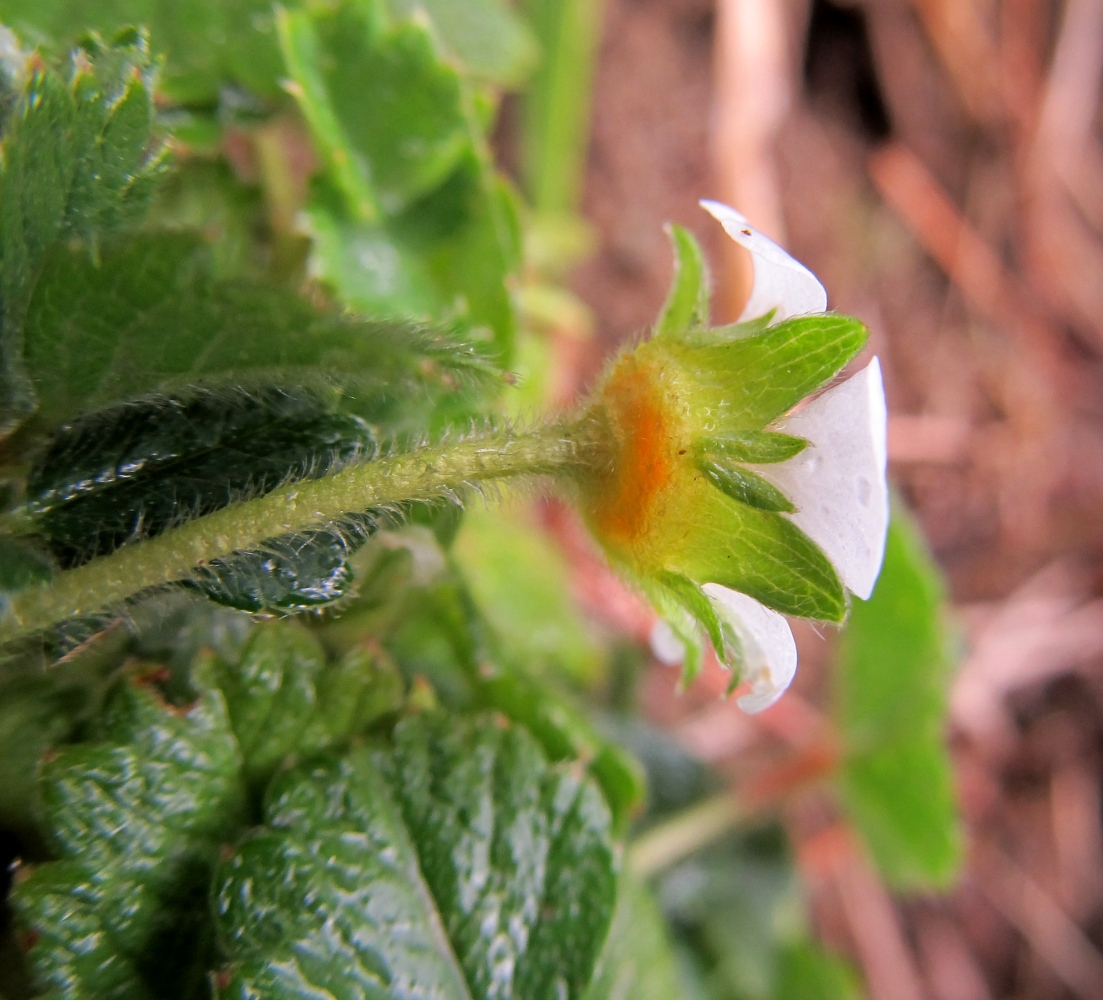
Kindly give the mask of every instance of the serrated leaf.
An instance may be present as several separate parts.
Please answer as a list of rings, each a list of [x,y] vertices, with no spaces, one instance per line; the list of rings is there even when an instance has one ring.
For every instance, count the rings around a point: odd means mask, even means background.
[[[306,209],[314,245],[313,264],[318,277],[326,281],[343,301],[372,315],[410,317],[425,321],[458,320],[493,334],[492,352],[502,364],[509,358],[516,329],[515,310],[506,279],[519,268],[521,259],[520,218],[516,196],[505,181],[495,177],[473,152],[468,152],[453,173],[440,186],[400,214],[368,223],[349,218],[320,196]]]
[[[267,828],[246,839],[223,867],[216,900],[221,945],[231,961],[220,996],[315,997],[318,990],[384,997],[427,997],[582,996],[612,915],[615,877],[607,814],[596,790],[565,770],[547,766],[530,736],[510,725],[433,715],[407,718],[396,730],[393,749],[360,750],[282,775],[272,786],[265,812]]]
[[[874,593],[868,602],[856,601],[842,638],[836,670],[834,715],[846,752],[840,780],[844,801],[884,876],[894,885],[907,888],[943,886],[952,879],[961,861],[961,846],[950,762],[945,741],[948,678],[947,639],[942,621],[944,598],[939,574],[913,524],[899,506],[890,525],[884,565]]]
[[[405,20],[389,25],[373,3],[346,1],[328,9],[278,13],[280,40],[296,96],[337,187],[344,193],[352,218],[372,221],[380,210],[391,216],[437,185],[454,169],[469,142],[457,72],[440,61],[426,24]]]
[[[37,56],[30,59],[26,87],[5,122],[0,170],[0,249],[4,265],[0,278],[0,418],[11,420],[31,411],[35,404],[35,383],[24,365],[24,327],[30,299],[49,247],[71,236],[93,241],[138,214],[148,200],[161,163],[161,153],[150,146],[153,113],[151,63],[144,37],[132,34],[117,48],[104,48],[93,42],[74,57],[70,76],[48,69]]]
[[[679,226],[671,225],[668,229],[675,255],[675,273],[672,285],[654,330],[654,336],[676,336],[708,324],[709,312],[709,275],[707,265],[699,245],[691,233]]]
[[[541,682],[526,669],[524,663],[504,658],[497,648],[497,638],[462,581],[453,577],[442,581],[432,588],[412,590],[401,615],[401,623],[388,640],[388,647],[408,675],[429,677],[445,705],[465,710],[492,709],[525,726],[540,742],[543,750],[552,762],[584,762],[605,794],[617,831],[623,830],[644,800],[645,784],[637,762],[600,734],[586,716],[548,682]]]
[[[42,766],[42,789],[47,829],[59,860],[33,868],[14,890],[12,900],[17,920],[29,936],[28,964],[39,986],[60,998],[187,996],[202,984],[208,927],[205,903],[207,878],[221,841],[241,821],[240,761],[220,694],[206,693],[186,711],[171,710],[146,687],[122,686],[108,708],[100,741],[66,748]]]
[[[292,623],[272,623],[255,629],[239,658],[232,661],[210,653],[197,666],[198,677],[216,684],[226,700],[231,723],[243,757],[246,780],[254,787],[261,787],[285,759],[292,755],[306,756],[340,745],[401,705],[403,690],[400,677],[362,649],[354,649],[334,663],[328,663],[322,646],[308,631]]]
[[[700,374],[701,382],[711,386],[694,398],[695,406],[713,406],[725,426],[732,429],[756,431],[785,413],[827,381],[862,349],[869,333],[858,320],[832,313],[791,319],[768,327],[763,333],[711,346],[688,347],[685,358]]]
[[[151,31],[156,53],[166,56],[164,91],[178,102],[197,105],[215,101],[226,84],[240,84],[269,97],[277,94],[281,66],[275,39],[271,5],[264,0],[176,0],[167,4],[151,0],[120,0],[91,4],[84,0],[5,0],[2,11],[4,21],[37,43],[49,44],[58,52],[79,41],[90,29],[109,34],[126,25],[144,25]]]
[[[535,40],[524,21],[503,0],[388,0],[388,6],[396,17],[421,16],[428,19],[443,50],[473,77],[502,85],[515,86],[523,81],[536,62],[539,54]]]
[[[180,397],[156,397],[92,413],[58,429],[28,474],[26,506],[36,531],[48,539],[55,555],[66,566],[77,565],[137,537],[153,537],[184,518],[205,515],[245,496],[258,496],[289,480],[316,477],[353,460],[371,460],[377,448],[371,428],[360,418],[336,410],[332,401],[314,393],[268,387],[195,391]]]
[[[154,392],[195,384],[315,383],[344,387],[346,409],[399,431],[405,419],[422,429],[433,401],[473,383],[489,385],[494,374],[484,358],[452,333],[407,322],[366,320],[332,310],[321,310],[285,289],[256,282],[215,280],[205,247],[185,233],[138,236],[104,248],[98,264],[80,252],[56,251],[48,263],[30,305],[26,330],[26,366],[41,403],[40,422],[48,426],[87,411]]]

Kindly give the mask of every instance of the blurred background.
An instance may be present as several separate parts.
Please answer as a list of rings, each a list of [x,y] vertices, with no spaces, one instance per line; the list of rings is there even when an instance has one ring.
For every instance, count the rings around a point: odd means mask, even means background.
[[[744,821],[757,802],[781,816],[811,937],[847,959],[875,1000],[973,1000],[1103,998],[1103,574],[1103,152],[1099,115],[1103,46],[1103,0],[607,0],[593,27],[596,60],[581,206],[593,242],[568,282],[590,311],[560,313],[556,333],[563,399],[589,384],[603,355],[646,329],[664,300],[673,262],[662,223],[672,220],[696,232],[713,264],[718,319],[734,319],[747,286],[746,263],[696,203],[702,196],[727,200],[814,270],[828,288],[832,308],[864,319],[887,372],[890,474],[944,575],[951,606],[947,726],[960,824],[947,863],[909,879],[869,852],[818,780],[834,768],[834,731],[822,712],[833,697],[825,666],[836,653],[832,637],[801,630],[801,666],[793,692],[762,716],[748,717],[716,697],[727,681],[713,668],[679,698],[675,671],[654,662],[639,681],[642,710],[670,741],[666,772],[645,747],[656,799],[665,773],[676,796],[689,780],[678,753],[708,764],[734,792],[726,813],[723,796],[643,840],[662,905],[679,939],[683,964],[704,997],[767,996],[755,966],[786,922],[786,865],[772,868],[771,830]],[[561,508],[546,504],[542,516],[570,552],[573,588],[603,625],[646,639],[651,620],[602,570]],[[861,988],[841,970],[829,993],[826,976],[769,988],[794,998],[846,995]],[[516,143],[508,104],[498,139],[507,161]],[[892,688],[896,655],[886,650],[875,667]],[[908,790],[916,800],[941,794],[936,777]],[[742,834],[717,846],[737,810]]]

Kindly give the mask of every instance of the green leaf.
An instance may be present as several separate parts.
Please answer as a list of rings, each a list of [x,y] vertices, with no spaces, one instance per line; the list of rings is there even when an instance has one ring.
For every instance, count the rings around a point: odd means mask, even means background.
[[[780,490],[762,477],[721,456],[705,453],[698,458],[697,467],[711,483],[733,500],[763,511],[792,513],[796,508]]]
[[[89,414],[58,429],[29,472],[26,503],[35,529],[49,540],[55,556],[68,567],[109,552],[136,537],[152,537],[185,518],[205,515],[245,496],[258,496],[289,480],[318,477],[353,460],[371,460],[377,449],[372,429],[360,418],[336,411],[332,401],[313,393],[269,387],[192,392],[181,397],[156,397]]]
[[[677,336],[689,330],[707,326],[709,317],[709,276],[708,269],[699,245],[691,233],[679,226],[671,225],[668,230],[675,252],[675,274],[672,286],[654,329],[654,336]]]
[[[74,237],[93,241],[137,216],[145,206],[161,168],[162,152],[151,146],[153,72],[144,36],[128,33],[114,49],[92,42],[75,54],[68,78],[47,68],[38,57],[30,58],[26,85],[5,123],[0,171],[0,251],[4,264],[0,277],[0,419],[13,419],[34,409],[35,381],[24,365],[24,327],[31,296],[49,248],[58,241]]]
[[[861,1000],[862,992],[857,975],[845,960],[810,942],[795,942],[782,949],[778,957],[778,978],[772,1000]]]
[[[441,186],[398,216],[367,224],[347,219],[320,198],[306,210],[314,238],[315,270],[345,302],[372,315],[411,317],[425,321],[460,320],[469,326],[481,327],[494,338],[493,353],[502,364],[509,358],[516,330],[516,314],[507,279],[521,266],[520,214],[517,199],[507,182],[495,177],[475,153],[469,153]]]
[[[944,600],[940,577],[914,525],[898,505],[890,527],[883,570],[869,602],[856,601],[840,645],[835,676],[835,719],[847,753],[840,779],[845,804],[885,877],[895,886],[908,889],[943,886],[951,881],[960,865],[962,848],[955,803],[951,765],[945,743],[948,679],[947,639],[942,620]]]
[[[538,52],[536,42],[527,26],[503,0],[388,0],[388,6],[396,17],[421,17],[428,20],[442,50],[474,78],[506,86],[515,86],[523,82],[537,60]]]
[[[793,318],[772,326],[759,334],[710,346],[686,347],[684,357],[700,379],[703,389],[694,399],[695,406],[713,407],[716,415],[726,428],[757,431],[786,412],[832,377],[862,349],[869,335],[866,329],[857,319],[831,314]]]
[[[377,519],[370,512],[348,517],[335,528],[285,535],[266,540],[262,547],[249,551],[239,551],[214,559],[195,569],[185,586],[198,590],[217,603],[251,613],[276,613],[314,609],[336,603],[352,593],[354,577],[350,562],[352,555],[376,529]]]
[[[124,685],[110,703],[100,741],[68,747],[42,765],[42,787],[47,829],[59,860],[32,868],[14,889],[11,905],[31,944],[26,959],[38,986],[58,998],[189,996],[203,984],[209,935],[206,902],[207,880],[221,842],[241,821],[240,761],[220,694],[206,693],[186,711],[164,705],[148,688]]]
[[[455,168],[469,143],[458,73],[440,60],[426,24],[406,19],[389,26],[370,0],[348,0],[332,8],[278,14],[282,46],[297,98],[336,186],[344,193],[352,218],[363,220],[375,219],[378,209],[392,216],[441,183]]]
[[[308,631],[292,623],[271,623],[255,630],[236,662],[208,652],[197,667],[198,677],[217,685],[226,700],[230,719],[244,762],[244,775],[251,786],[261,788],[278,766],[291,755],[309,755],[342,744],[400,706],[404,693],[399,675],[359,647],[329,665],[321,645]]]
[[[26,331],[26,368],[41,402],[40,421],[47,425],[67,420],[82,411],[194,384],[318,383],[344,387],[346,408],[398,431],[405,419],[421,430],[433,401],[474,383],[487,385],[493,376],[485,359],[451,333],[431,330],[406,322],[365,320],[331,310],[319,310],[308,301],[281,288],[257,282],[215,280],[205,247],[185,234],[140,235],[104,248],[98,264],[83,253],[65,250],[52,254],[30,306]]]
[[[523,8],[537,37],[542,57],[522,98],[524,171],[526,190],[538,212],[555,218],[573,214],[578,207],[588,146],[592,80],[596,53],[601,33],[603,4],[594,0],[524,0]]]
[[[469,509],[451,550],[480,610],[498,637],[502,650],[509,659],[525,664],[528,673],[564,673],[582,683],[593,682],[600,671],[603,651],[570,591],[569,568],[561,551],[525,508],[512,505],[491,510]]]
[[[172,99],[189,105],[215,102],[225,84],[239,83],[269,97],[277,94],[281,66],[275,39],[271,5],[267,0],[174,0],[169,4],[151,0],[103,0],[92,5],[85,0],[5,0],[1,13],[5,22],[34,42],[47,44],[58,52],[79,41],[90,29],[110,35],[124,25],[144,25],[151,31],[156,50],[166,56],[164,89]]]
[[[323,990],[335,995],[479,998],[504,995],[580,997],[589,980],[613,913],[615,878],[608,814],[596,790],[564,768],[547,766],[532,738],[521,729],[489,719],[468,720],[434,715],[408,718],[395,731],[393,749],[359,750],[281,775],[272,785],[265,810],[267,827],[246,838],[223,866],[215,899],[220,941],[229,964],[220,996],[309,997]]]
[[[0,535],[0,605],[2,605],[4,596],[32,584],[48,579],[54,573],[54,567],[50,559],[23,541]]]
[[[607,940],[585,1000],[673,1000],[684,995],[678,975],[672,950],[661,915],[647,888],[626,872],[621,878],[618,887],[617,903]]]

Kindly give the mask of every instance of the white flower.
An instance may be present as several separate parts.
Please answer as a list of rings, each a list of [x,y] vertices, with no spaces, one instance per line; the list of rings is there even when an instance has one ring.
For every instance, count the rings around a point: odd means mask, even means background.
[[[753,470],[776,485],[797,508],[790,519],[823,550],[849,591],[864,600],[870,596],[882,563],[888,519],[888,494],[886,476],[886,406],[879,363],[876,358],[864,369],[776,423],[772,429],[807,440],[809,444],[799,455],[783,463],[755,466]],[[703,587],[721,620],[735,633],[742,648],[744,679],[751,691],[737,700],[741,708],[756,713],[774,703],[791,683],[798,662],[795,643],[786,618],[750,597],[711,582]],[[718,202],[701,203],[752,256],[754,275],[753,292],[739,320],[755,319],[773,311],[772,323],[826,310],[827,294],[814,274],[762,234],[753,229],[741,214]]]

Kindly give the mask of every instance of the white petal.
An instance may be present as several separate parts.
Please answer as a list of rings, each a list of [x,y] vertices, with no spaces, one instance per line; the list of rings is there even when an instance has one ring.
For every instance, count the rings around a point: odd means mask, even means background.
[[[766,236],[751,227],[744,216],[730,207],[718,202],[705,200],[699,204],[720,222],[729,236],[751,253],[754,273],[753,285],[750,297],[738,320],[743,321],[756,318],[776,309],[774,323],[791,317],[824,312],[827,307],[827,292],[812,272]]]
[[[668,622],[660,618],[655,623],[650,634],[650,645],[653,654],[658,661],[668,666],[675,666],[680,664],[684,661],[686,652],[685,644],[675,632]]]
[[[798,456],[782,464],[755,466],[755,470],[779,487],[798,509],[790,518],[826,553],[846,587],[861,599],[869,599],[883,560],[888,519],[888,491],[886,477],[886,405],[879,361],[875,358],[865,369],[819,396],[801,410],[782,420],[776,429],[811,442]]]
[[[717,584],[710,583],[703,586],[722,620],[732,628],[742,644],[745,664],[745,679],[750,683],[751,692],[737,699],[738,706],[750,714],[759,712],[775,703],[792,681],[797,667],[797,649],[791,630],[784,616],[765,607],[753,598]]]

